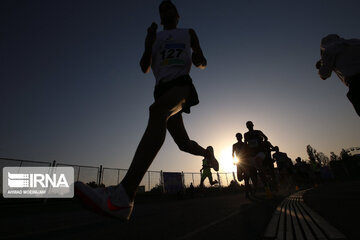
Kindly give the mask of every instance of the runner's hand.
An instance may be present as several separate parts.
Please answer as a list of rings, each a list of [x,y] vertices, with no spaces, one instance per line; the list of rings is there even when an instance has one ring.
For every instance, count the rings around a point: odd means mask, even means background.
[[[145,43],[146,47],[152,47],[152,46],[154,43],[156,39],[157,25],[154,21],[149,28],[147,30],[147,34],[146,41]]]
[[[316,64],[316,69],[320,69],[322,65],[322,61],[320,59]]]
[[[155,34],[158,26],[157,25],[155,22],[153,22],[150,27],[149,27],[147,31],[149,35],[149,33]]]
[[[192,61],[195,66],[198,67],[202,65],[202,66],[206,66],[207,64],[206,60],[203,55],[196,52],[193,52],[192,55]]]

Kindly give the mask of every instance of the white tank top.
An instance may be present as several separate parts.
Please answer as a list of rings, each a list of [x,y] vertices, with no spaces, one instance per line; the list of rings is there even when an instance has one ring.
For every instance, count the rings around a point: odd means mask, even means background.
[[[190,38],[189,29],[173,29],[169,30],[164,30],[157,33],[156,40],[153,45],[152,52],[152,60],[151,67],[156,80],[156,86],[160,83],[164,83],[175,79],[181,76],[189,74],[191,67],[192,61],[191,55]]]

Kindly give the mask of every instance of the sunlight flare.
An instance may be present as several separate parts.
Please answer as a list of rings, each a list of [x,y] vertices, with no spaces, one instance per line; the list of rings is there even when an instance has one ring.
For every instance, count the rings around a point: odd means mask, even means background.
[[[219,163],[221,170],[225,172],[234,172],[236,171],[236,167],[235,163],[237,162],[237,158],[233,158],[232,155],[232,146],[228,146],[230,147],[227,147],[220,152]]]

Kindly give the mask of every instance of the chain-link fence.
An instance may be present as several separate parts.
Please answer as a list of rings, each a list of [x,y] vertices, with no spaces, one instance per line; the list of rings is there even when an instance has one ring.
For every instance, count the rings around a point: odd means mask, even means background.
[[[87,183],[94,183],[98,185],[102,184],[106,186],[116,185],[119,184],[126,174],[128,169],[108,168],[100,166],[99,167],[78,165],[53,162],[48,162],[25,160],[6,158],[0,158],[0,189],[2,194],[2,185],[3,173],[2,168],[9,166],[20,166],[18,167],[27,166],[70,166],[74,168],[74,181],[81,181]],[[149,191],[162,185],[162,171],[147,171],[139,186],[139,191]],[[213,180],[217,180],[222,187],[228,186],[232,180],[236,181],[234,173],[212,173]],[[182,172],[185,187],[189,187],[191,183],[195,186],[200,186],[201,176],[200,172],[187,173]],[[205,186],[211,186],[207,178],[204,183]]]
[[[116,185],[119,184],[126,174],[127,173],[127,169],[108,168],[103,168],[101,183],[105,185],[106,186]]]
[[[100,183],[105,185],[106,186],[116,185],[120,183],[125,176],[127,172],[127,169],[107,168],[102,168],[101,180]],[[162,182],[161,171],[147,171],[140,184],[139,188],[140,192],[143,187],[144,191],[149,191],[155,187],[162,184]]]
[[[74,181],[80,181],[88,183],[93,182],[97,184],[99,183],[99,173],[100,167],[89,166],[73,165],[71,164],[57,163],[56,166],[63,167],[69,166],[74,168]]]
[[[8,158],[0,158],[0,193],[2,193],[3,179],[3,167],[49,167],[53,166],[54,163],[52,162],[33,161],[31,160],[23,160]]]
[[[212,179],[213,181],[216,180],[218,181],[220,186],[225,187],[229,185],[230,185],[231,181],[237,181],[234,173],[212,173]],[[191,183],[195,186],[195,187],[200,185],[201,179],[201,173],[199,172],[195,173],[195,172],[191,173],[183,173],[184,182],[184,186],[189,187]],[[210,185],[210,183],[208,179],[205,179],[204,184],[204,186],[209,187]]]

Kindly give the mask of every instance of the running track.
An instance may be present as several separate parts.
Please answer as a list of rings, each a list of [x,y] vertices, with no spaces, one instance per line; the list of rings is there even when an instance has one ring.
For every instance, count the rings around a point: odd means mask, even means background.
[[[100,216],[87,210],[77,201],[50,201],[46,204],[39,203],[1,204],[0,233],[0,239],[19,239],[23,238],[44,239],[163,239],[243,239],[260,239],[267,225],[276,206],[281,200],[280,195],[268,201],[262,193],[258,194],[256,198],[249,200],[245,198],[243,193],[231,193],[220,196],[210,196],[198,195],[193,198],[179,200],[174,198],[145,200],[141,199],[136,203],[131,220],[127,223],[121,222],[116,219]]]

